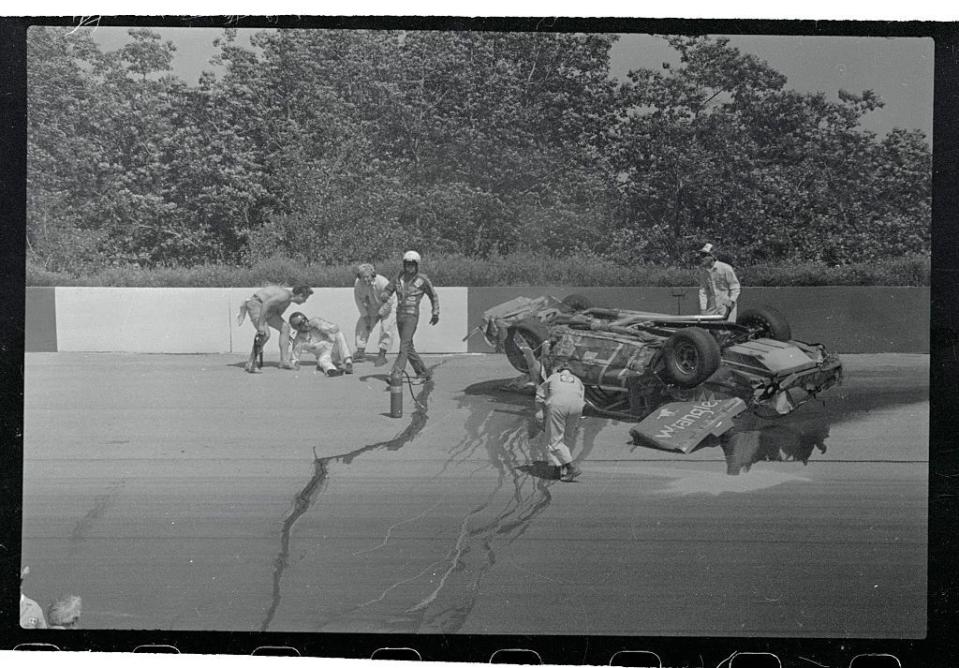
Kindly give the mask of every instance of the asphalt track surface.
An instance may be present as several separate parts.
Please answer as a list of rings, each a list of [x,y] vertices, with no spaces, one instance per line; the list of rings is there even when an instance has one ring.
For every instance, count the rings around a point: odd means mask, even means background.
[[[593,416],[584,419],[576,455],[585,474],[573,484],[552,480],[545,469],[542,437],[527,437],[530,396],[502,389],[516,375],[503,356],[428,356],[436,381],[406,389],[404,418],[390,418],[385,366],[357,365],[357,374],[338,378],[280,370],[269,357],[261,375],[245,374],[239,356],[34,353],[25,358],[23,557],[32,570],[23,590],[43,604],[66,592],[82,595],[84,628],[261,631],[919,638],[925,636],[927,571],[928,357],[923,355],[845,355],[846,382],[789,417],[755,426],[726,449],[710,447],[685,455],[632,446],[627,424]]]

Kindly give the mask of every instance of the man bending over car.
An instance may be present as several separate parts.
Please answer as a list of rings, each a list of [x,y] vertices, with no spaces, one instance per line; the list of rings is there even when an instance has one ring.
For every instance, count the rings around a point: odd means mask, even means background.
[[[551,465],[560,467],[560,481],[571,482],[582,473],[575,465],[570,451],[574,445],[584,406],[584,385],[568,368],[567,360],[559,358],[556,362],[553,372],[537,386],[535,420],[545,424],[549,461]]]

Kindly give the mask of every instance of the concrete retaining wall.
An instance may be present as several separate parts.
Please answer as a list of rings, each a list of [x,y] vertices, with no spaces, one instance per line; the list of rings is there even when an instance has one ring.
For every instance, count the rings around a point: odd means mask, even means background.
[[[248,353],[254,332],[248,321],[238,327],[234,319],[240,303],[254,292],[253,288],[26,288],[25,343],[27,352],[60,351],[96,351],[162,353]],[[813,287],[809,288],[745,288],[742,294],[740,310],[759,304],[773,305],[789,319],[795,339],[825,343],[833,351],[848,353],[898,352],[927,354],[929,347],[930,288],[844,287]],[[462,340],[489,307],[518,296],[583,294],[597,305],[672,313],[689,314],[698,312],[698,296],[695,288],[580,288],[548,287],[518,288],[438,287],[441,306],[441,322],[435,328],[428,325],[429,301],[424,299],[421,323],[416,338],[417,349],[427,353],[491,352],[481,335]],[[305,304],[288,308],[287,315],[297,310],[339,323],[351,344],[357,315],[351,288],[318,288]]]
[[[254,292],[253,288],[27,288],[25,351],[75,351],[161,353],[248,353],[255,332],[248,319],[238,327],[236,317],[240,304]],[[466,328],[467,288],[437,288],[441,306],[441,322],[435,326],[429,326],[429,302],[424,298],[421,322],[416,338],[417,347],[424,352],[449,353],[466,351],[466,343],[462,341]],[[352,345],[357,314],[352,288],[318,288],[304,305],[291,305],[285,316],[299,310],[309,316],[319,316],[339,324]],[[395,336],[391,352],[398,350],[398,341]]]
[[[55,288],[51,287],[26,288],[26,296],[24,320],[25,330],[25,350],[29,352],[57,352],[57,333]]]

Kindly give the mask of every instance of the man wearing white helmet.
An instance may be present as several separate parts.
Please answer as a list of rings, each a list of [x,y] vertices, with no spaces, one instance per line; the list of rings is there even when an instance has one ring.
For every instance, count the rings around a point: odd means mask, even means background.
[[[403,269],[396,278],[387,285],[381,297],[382,305],[378,314],[384,318],[390,310],[389,298],[395,293],[397,297],[396,308],[396,321],[400,342],[399,352],[392,370],[392,377],[397,378],[403,374],[408,359],[418,379],[425,382],[431,380],[431,375],[415,349],[413,342],[413,336],[417,328],[422,297],[426,295],[430,298],[432,315],[430,325],[436,325],[439,320],[439,303],[438,296],[429,278],[419,271],[420,255],[415,251],[407,251],[403,257]]]
[[[354,297],[359,313],[355,329],[355,348],[354,361],[359,362],[365,360],[365,351],[371,332],[379,321],[380,333],[378,344],[379,350],[375,365],[380,366],[386,363],[386,353],[392,343],[395,326],[395,296],[387,298],[389,308],[389,313],[384,317],[380,318],[379,311],[383,302],[382,298],[389,283],[387,278],[377,273],[373,264],[365,263],[357,266],[354,288]]]
[[[702,269],[699,293],[700,313],[704,315],[723,315],[727,320],[735,322],[737,315],[737,304],[741,289],[739,281],[732,267],[728,264],[717,260],[714,254],[714,246],[710,243],[706,243],[698,252],[700,256]]]

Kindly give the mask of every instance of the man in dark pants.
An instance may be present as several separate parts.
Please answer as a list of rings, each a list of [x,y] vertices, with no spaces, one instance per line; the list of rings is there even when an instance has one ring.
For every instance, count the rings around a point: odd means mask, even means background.
[[[403,269],[399,275],[387,285],[381,297],[382,304],[379,314],[383,319],[389,314],[390,306],[389,299],[394,293],[398,296],[396,304],[397,310],[396,322],[400,341],[399,353],[395,361],[391,374],[393,378],[401,377],[409,360],[418,380],[424,382],[431,380],[431,374],[426,368],[413,343],[413,336],[417,328],[421,301],[424,294],[430,298],[432,314],[430,325],[436,325],[439,320],[439,303],[438,296],[429,278],[424,274],[419,272],[420,256],[416,251],[407,251],[403,257]]]

